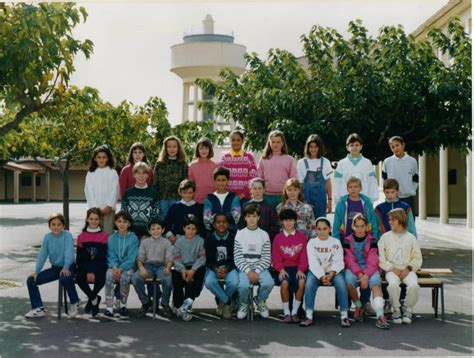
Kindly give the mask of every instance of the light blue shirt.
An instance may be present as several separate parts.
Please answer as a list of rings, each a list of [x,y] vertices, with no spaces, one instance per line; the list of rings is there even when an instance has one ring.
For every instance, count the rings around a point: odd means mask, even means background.
[[[62,267],[68,270],[75,261],[74,258],[74,242],[72,234],[68,231],[64,230],[57,236],[54,236],[51,232],[45,235],[41,247],[37,260],[35,272],[39,273],[42,269],[48,257],[51,264],[54,266]]]

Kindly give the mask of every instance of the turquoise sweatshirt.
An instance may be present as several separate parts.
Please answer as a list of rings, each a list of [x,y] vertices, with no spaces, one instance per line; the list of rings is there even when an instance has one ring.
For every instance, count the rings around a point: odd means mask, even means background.
[[[35,272],[38,273],[42,270],[46,260],[49,256],[49,260],[52,265],[68,269],[75,262],[74,257],[74,242],[72,234],[68,231],[63,230],[59,236],[55,236],[50,232],[44,237],[38,257]]]
[[[108,240],[107,261],[108,267],[112,268],[116,267],[121,269],[121,271],[129,270],[135,267],[135,262],[137,258],[138,254],[139,242],[137,236],[133,232],[129,232],[125,235],[120,235],[116,230],[115,233],[110,236]]]

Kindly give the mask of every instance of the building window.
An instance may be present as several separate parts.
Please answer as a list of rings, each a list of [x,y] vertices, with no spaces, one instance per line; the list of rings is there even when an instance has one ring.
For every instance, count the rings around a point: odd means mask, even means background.
[[[32,176],[31,174],[27,175],[28,174],[24,174],[20,176],[21,180],[21,186],[28,187],[30,187],[32,184]],[[41,180],[40,176],[36,176],[36,185],[37,187],[41,186]]]

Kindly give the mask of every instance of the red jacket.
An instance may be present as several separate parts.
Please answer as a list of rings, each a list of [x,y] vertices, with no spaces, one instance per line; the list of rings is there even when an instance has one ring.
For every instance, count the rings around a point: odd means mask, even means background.
[[[365,244],[363,253],[366,261],[365,267],[367,268],[363,269],[361,268],[354,254],[354,241],[353,234],[346,237],[343,243],[344,253],[344,260],[346,268],[351,270],[353,274],[357,276],[360,272],[366,274],[370,277],[379,270],[379,263],[378,248],[376,239],[369,233]]]

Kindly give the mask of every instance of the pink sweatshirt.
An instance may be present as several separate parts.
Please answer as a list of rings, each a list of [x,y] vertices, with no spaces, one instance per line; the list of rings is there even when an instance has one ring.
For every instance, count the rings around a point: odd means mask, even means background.
[[[280,154],[276,155],[272,155],[269,159],[261,159],[258,168],[258,176],[266,180],[266,194],[273,195],[282,195],[285,182],[291,178],[296,178],[297,173],[295,161],[290,155],[284,154]]]
[[[249,181],[257,176],[257,171],[255,159],[251,153],[244,152],[242,156],[233,156],[229,153],[224,154],[219,162],[219,166],[230,170],[230,176],[228,184],[228,190],[235,193],[238,196],[242,194],[247,198],[250,198],[250,191],[248,185]]]
[[[194,200],[199,203],[203,203],[207,195],[215,191],[215,186],[213,178],[213,173],[214,169],[218,166],[214,161],[210,160],[205,160],[199,159],[192,162],[189,166],[188,171],[188,175],[189,179],[195,182],[196,186],[196,190]]]
[[[298,271],[304,272],[308,270],[308,260],[306,247],[307,243],[306,236],[300,231],[296,230],[293,234],[288,234],[284,231],[276,235],[272,245],[272,264],[277,272],[286,267],[297,267]]]
[[[121,171],[119,178],[120,194],[122,198],[126,190],[132,188],[135,184],[135,180],[133,176],[133,165],[129,164],[127,164]],[[147,181],[148,187],[152,186],[153,182],[153,169],[150,168],[149,175]]]

